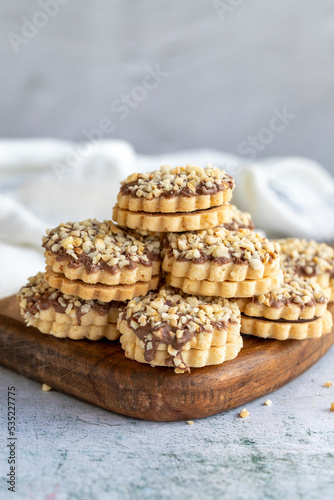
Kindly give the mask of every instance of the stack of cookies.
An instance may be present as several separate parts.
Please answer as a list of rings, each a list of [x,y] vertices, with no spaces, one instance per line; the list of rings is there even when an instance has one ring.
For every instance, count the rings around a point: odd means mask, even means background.
[[[334,250],[326,245],[294,239],[271,241],[253,232],[254,227],[250,214],[241,212],[231,203],[234,180],[223,171],[210,165],[204,168],[188,165],[175,168],[164,166],[154,172],[133,174],[123,182],[113,212],[115,222],[90,220],[63,224],[49,231],[43,239],[47,270],[32,278],[19,292],[21,312],[28,325],[36,326],[40,331],[60,337],[115,340],[119,337],[126,356],[133,360],[153,366],[171,366],[178,373],[185,373],[189,368],[218,364],[236,357],[243,345],[240,333],[278,339],[318,337],[331,331],[332,316],[327,310],[327,297],[334,299]]]
[[[143,235],[125,231],[117,227],[110,221],[99,222],[94,219],[80,222],[61,224],[48,232],[42,241],[45,249],[46,269],[45,274],[40,273],[31,279],[28,285],[21,290],[19,295],[22,314],[25,319],[45,333],[50,333],[57,336],[67,336],[74,339],[85,338],[96,340],[104,336],[111,340],[117,339],[119,335],[116,325],[119,310],[129,300],[140,295],[146,295],[149,290],[156,289],[159,283],[160,265],[160,238],[153,235]]]
[[[80,340],[86,338],[90,340],[99,340],[104,337],[110,340],[115,340],[119,338],[119,333],[116,326],[118,316],[122,303],[113,301],[106,303],[96,300],[85,300],[77,296],[62,293],[59,289],[51,287],[45,279],[44,273],[39,273],[31,278],[26,286],[22,287],[19,293],[20,307],[22,315],[28,326],[34,326],[44,333],[53,335],[60,338],[69,338],[75,340]]]
[[[270,292],[249,298],[243,298],[233,299],[237,304],[241,312],[241,333],[264,338],[272,338],[278,340],[316,338],[330,332],[332,325],[332,315],[327,309],[327,298],[325,293],[316,282],[308,280],[283,272],[284,282]]]

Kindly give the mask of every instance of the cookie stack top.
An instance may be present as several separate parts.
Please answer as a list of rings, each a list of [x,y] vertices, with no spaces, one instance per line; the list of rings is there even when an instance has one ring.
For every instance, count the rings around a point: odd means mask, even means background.
[[[128,177],[123,183],[117,198],[117,203],[113,211],[113,219],[121,226],[136,229],[165,232],[181,232],[187,230],[197,230],[216,226],[223,223],[230,223],[232,216],[232,209],[228,202],[231,198],[235,180],[224,171],[210,165],[204,168],[191,165],[181,167],[162,166],[159,170],[147,173],[135,173]]]

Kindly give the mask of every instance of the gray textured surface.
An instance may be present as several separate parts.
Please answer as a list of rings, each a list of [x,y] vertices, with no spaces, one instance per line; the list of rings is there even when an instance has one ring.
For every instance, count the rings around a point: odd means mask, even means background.
[[[112,499],[123,500],[142,499],[161,500],[175,498],[200,499],[283,500],[307,499],[312,500],[328,500],[334,496],[334,412],[329,411],[330,404],[334,399],[334,387],[324,388],[323,383],[334,378],[334,351],[333,349],[312,368],[293,382],[270,395],[272,406],[263,406],[264,397],[246,405],[251,415],[246,419],[238,419],[238,409],[197,421],[191,426],[185,422],[165,423],[146,422],[122,417],[83,403],[56,392],[42,393],[40,385],[0,367],[1,387],[1,405],[4,410],[8,385],[15,385],[17,393],[18,431],[18,493],[9,497],[2,472],[0,484],[0,499],[5,500],[11,498],[29,500],[103,500]],[[2,436],[6,438],[5,411],[0,414],[0,428]],[[4,447],[2,443],[0,465],[1,472],[6,470]]]
[[[332,140],[334,101],[333,41],[334,4],[332,0],[283,0],[272,2],[261,0],[220,0],[219,17],[211,0],[182,1],[146,0],[94,0],[1,0],[0,20],[1,95],[0,136],[9,137],[51,136],[79,140],[85,139],[84,130],[96,128],[102,118],[113,120],[114,130],[103,135],[129,140],[139,152],[157,153],[195,147],[208,147],[237,154],[240,144],[251,136],[256,136],[269,125],[274,109],[281,110],[286,106],[288,111],[296,116],[286,128],[274,134],[258,153],[259,157],[275,155],[303,155],[316,159],[332,170]],[[122,114],[111,110],[112,103],[142,84],[148,67],[157,67],[170,74],[154,89],[149,91],[144,99],[136,102],[126,118],[122,120]],[[32,36],[19,44],[16,54],[7,36],[11,33],[20,37],[28,21],[44,22],[38,16],[43,3],[67,2],[37,30],[32,27]]]

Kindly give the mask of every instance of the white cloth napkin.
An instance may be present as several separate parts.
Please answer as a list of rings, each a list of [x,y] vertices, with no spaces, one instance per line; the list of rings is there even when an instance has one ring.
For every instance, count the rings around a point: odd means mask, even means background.
[[[0,141],[0,296],[5,296],[16,292],[29,276],[44,268],[44,262],[41,238],[47,227],[53,227],[63,221],[80,220],[87,218],[110,219],[121,180],[134,171],[145,171],[157,168],[162,164],[173,165],[191,163],[204,166],[210,162],[226,170],[237,179],[233,200],[240,208],[251,212],[257,226],[262,228],[270,235],[292,235],[334,240],[334,179],[319,165],[306,159],[294,158],[271,159],[254,165],[247,165],[238,157],[210,150],[195,150],[157,156],[136,155],[131,145],[123,141],[109,140],[93,143],[72,143],[64,141],[43,139],[39,140],[14,140]]]

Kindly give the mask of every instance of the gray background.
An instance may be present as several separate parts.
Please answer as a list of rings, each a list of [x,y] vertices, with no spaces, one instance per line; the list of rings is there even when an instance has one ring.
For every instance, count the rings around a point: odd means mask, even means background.
[[[240,145],[251,136],[263,135],[266,142],[256,154],[260,157],[275,155],[302,155],[316,159],[332,171],[334,86],[333,58],[334,54],[334,2],[330,0],[224,0],[225,14],[220,7],[220,17],[212,1],[114,0],[1,0],[0,13],[1,104],[0,137],[24,137],[49,136],[77,140],[86,139],[83,131],[98,127],[101,120],[107,118],[113,121],[113,131],[103,132],[103,136],[127,139],[140,153],[157,153],[189,148],[209,147],[236,154],[240,153]],[[113,102],[141,85],[149,67],[158,65],[168,74],[154,90],[150,90],[125,119],[110,108]],[[47,22],[15,49],[8,36],[21,36],[27,21],[45,23],[38,13],[47,1],[61,3],[56,15],[47,17]],[[283,110],[284,106],[295,117],[284,129],[269,136],[263,129],[268,126],[275,110]]]

